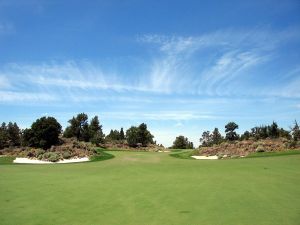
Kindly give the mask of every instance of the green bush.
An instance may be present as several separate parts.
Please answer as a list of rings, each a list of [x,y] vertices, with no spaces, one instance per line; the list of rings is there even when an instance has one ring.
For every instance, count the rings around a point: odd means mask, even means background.
[[[53,162],[57,162],[60,158],[59,154],[55,152],[45,152],[47,153],[43,154],[43,159],[49,161]]]
[[[41,149],[37,149],[36,151],[36,155],[37,159],[38,157],[43,155],[45,152],[45,151]]]
[[[62,156],[63,156],[64,159],[68,159],[71,158],[71,154],[68,152],[63,152]]]
[[[49,158],[47,159],[52,162],[56,162],[60,160],[60,157],[57,153],[53,152]]]

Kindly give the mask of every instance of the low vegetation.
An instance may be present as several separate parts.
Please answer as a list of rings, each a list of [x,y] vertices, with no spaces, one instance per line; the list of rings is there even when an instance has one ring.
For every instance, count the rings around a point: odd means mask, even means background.
[[[225,127],[225,137],[222,136],[216,127],[211,134],[209,131],[204,131],[200,140],[201,144],[199,149],[196,155],[217,155],[221,158],[234,158],[244,156],[251,154],[256,153],[260,154],[266,152],[278,152],[287,151],[292,149],[296,149],[300,150],[300,132],[298,123],[295,121],[293,126],[290,131],[284,130],[283,128],[279,128],[276,122],[273,122],[271,125],[255,127],[250,130],[252,131],[246,131],[241,135],[237,135],[236,130],[238,129],[238,125],[233,122],[229,122]]]
[[[198,153],[198,151],[193,149],[186,150],[182,150],[182,148],[180,151],[176,151],[171,153],[170,156],[181,159],[189,159],[193,160],[195,159],[190,156],[197,155]]]
[[[138,126],[133,126],[128,129],[125,134],[122,127],[120,131],[112,130],[105,138],[98,116],[93,117],[90,121],[85,113],[81,113],[69,120],[69,125],[62,133],[62,127],[54,117],[43,117],[35,121],[30,128],[21,131],[16,123],[9,122],[7,125],[3,122],[0,131],[0,155],[5,155],[19,157],[25,157],[54,162],[64,159],[87,157],[92,157],[97,160],[101,154],[104,158],[105,153],[100,154],[96,151],[96,147],[102,147],[106,149],[115,149],[149,151],[158,151],[165,148],[162,146],[158,146],[153,140],[153,136],[147,128],[147,124],[143,123]]]
[[[93,156],[96,152],[94,146],[90,143],[80,142],[73,138],[60,138],[60,145],[54,145],[50,147],[52,148],[47,149],[28,147],[17,147],[2,149],[0,152],[2,155],[18,157],[25,157],[29,158],[42,160],[47,161],[56,162],[63,159],[78,158],[85,157],[89,157]]]
[[[79,157],[90,157],[96,154],[95,147],[101,147],[108,150],[112,150],[116,149],[120,150],[139,151],[165,151],[164,146],[155,144],[154,137],[148,129],[147,125],[143,123],[138,126],[132,126],[124,132],[123,128],[112,130],[106,137],[103,131],[98,116],[93,117],[90,121],[86,113],[80,113],[69,120],[69,124],[64,131],[58,121],[53,117],[43,117],[36,120],[29,129],[20,130],[17,124],[12,122],[2,124],[0,128],[0,155],[22,156],[55,162],[62,159],[67,159]],[[257,127],[253,127],[250,131],[246,131],[240,135],[237,132],[239,126],[234,122],[230,122],[225,125],[225,136],[222,136],[218,128],[215,128],[212,132],[208,131],[204,131],[200,139],[201,144],[199,149],[192,153],[196,155],[217,155],[221,158],[233,158],[243,156],[254,153],[285,151],[292,149],[300,149],[300,129],[296,120],[290,131],[284,129],[279,127],[275,121],[269,125],[264,125]],[[180,135],[174,141],[171,149],[194,149],[194,143],[189,141],[187,137]]]

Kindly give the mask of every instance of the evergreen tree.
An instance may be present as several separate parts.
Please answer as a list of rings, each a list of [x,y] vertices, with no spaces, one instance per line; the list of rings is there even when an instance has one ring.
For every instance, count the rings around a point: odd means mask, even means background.
[[[23,136],[24,144],[29,146],[42,148],[45,149],[50,148],[51,146],[59,143],[59,136],[61,132],[61,126],[54,117],[43,117],[41,118],[36,120],[32,125],[30,129],[25,129],[23,133]]]
[[[9,145],[12,146],[18,146],[22,143],[21,142],[20,130],[17,124],[15,123],[9,122],[7,126],[7,132],[9,141]]]
[[[245,131],[244,134],[241,135],[240,139],[243,140],[248,140],[249,139],[251,135],[249,131]]]
[[[137,127],[133,126],[126,131],[126,139],[129,146],[134,147],[138,146],[138,144],[140,144],[144,147],[145,147],[149,144],[155,143],[153,141],[153,135],[147,129],[147,125],[143,123]]]
[[[98,116],[96,116],[91,120],[89,128],[89,133],[90,139],[92,143],[98,145],[102,143],[104,143],[104,135],[102,130],[102,126],[99,121]]]
[[[300,141],[300,129],[298,124],[296,120],[295,119],[294,126],[292,129],[292,133],[293,139],[295,141]]]
[[[146,147],[149,143],[153,143],[153,137],[149,131],[147,129],[147,125],[144,123],[143,123],[139,125],[138,130],[138,142],[142,144],[142,146]]]
[[[6,123],[3,122],[1,125],[0,130],[0,149],[2,149],[6,147],[8,147],[8,140],[9,142],[7,128]]]
[[[172,148],[175,149],[193,149],[193,143],[191,142],[189,142],[188,138],[185,137],[181,135],[177,137],[176,136],[175,142],[174,140]]]
[[[89,139],[88,119],[88,117],[85,113],[81,113],[67,122],[71,123],[70,124],[70,126],[66,128],[64,135],[66,137],[76,137],[77,139],[78,140],[83,141],[88,141]]]
[[[277,123],[273,121],[273,123],[269,126],[268,127],[268,131],[269,137],[274,138],[278,138],[279,136],[279,131]]]
[[[282,128],[280,128],[279,131],[279,137],[285,138],[289,140],[292,138],[292,137],[289,131],[285,130]]]
[[[222,142],[223,138],[218,129],[219,128],[215,128],[212,133],[212,137],[211,137],[213,145],[214,144],[220,144]]]
[[[136,147],[139,142],[138,141],[138,128],[134,126],[130,127],[126,132],[126,138],[128,145],[132,147]]]
[[[234,131],[239,128],[238,127],[238,125],[237,124],[233,122],[229,122],[225,127],[226,139],[230,141],[237,140],[238,138],[238,136],[236,132]]]
[[[124,140],[125,138],[125,136],[123,128],[121,128],[120,133],[120,140]]]
[[[200,139],[201,146],[206,147],[208,147],[212,145],[212,134],[211,136],[210,131],[205,131],[202,133],[202,137]]]
[[[109,134],[106,138],[111,141],[116,141],[120,140],[120,132],[117,130],[112,130],[112,128]]]
[[[102,132],[102,126],[101,126],[99,121],[98,116],[95,116],[95,117],[91,119],[89,129],[91,138],[92,137],[96,134],[96,133],[100,131]]]

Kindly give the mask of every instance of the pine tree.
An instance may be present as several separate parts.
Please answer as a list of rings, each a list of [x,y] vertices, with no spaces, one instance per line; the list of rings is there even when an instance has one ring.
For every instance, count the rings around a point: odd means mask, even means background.
[[[0,149],[2,149],[6,147],[8,147],[8,135],[6,123],[3,122],[1,125],[0,130]]]
[[[226,139],[230,141],[236,140],[238,137],[237,132],[236,134],[235,130],[238,129],[238,125],[237,124],[233,122],[229,122],[225,127],[226,128],[225,133],[226,131]]]
[[[15,123],[9,122],[7,126],[7,132],[9,141],[9,145],[14,146],[18,146],[22,143],[21,142],[20,130],[17,124]]]
[[[300,129],[298,124],[296,120],[295,119],[294,126],[292,129],[292,134],[294,141],[299,141],[300,139]]]
[[[120,140],[124,140],[125,139],[125,135],[123,129],[124,128],[121,128],[120,133]]]

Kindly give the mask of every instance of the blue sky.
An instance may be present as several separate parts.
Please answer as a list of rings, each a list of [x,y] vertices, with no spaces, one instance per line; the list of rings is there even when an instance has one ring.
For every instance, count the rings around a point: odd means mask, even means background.
[[[239,126],[239,133],[257,125],[268,124],[275,120],[281,126],[288,129],[295,119],[300,120],[300,1],[270,1],[266,0],[252,1],[146,1],[139,0],[119,1],[86,1],[0,0],[0,121],[16,121],[22,128],[29,127],[33,121],[42,116],[54,116],[65,127],[70,118],[80,112],[85,112],[91,117],[98,114],[106,134],[111,129],[128,128],[143,122],[147,123],[157,142],[169,147],[177,135],[185,135],[197,145],[202,132],[217,127],[224,133],[224,125],[230,121],[235,121]]]

